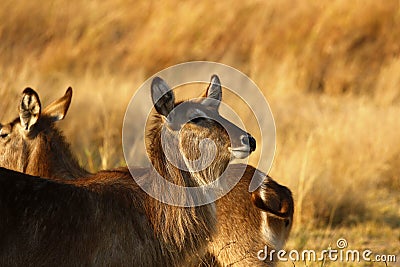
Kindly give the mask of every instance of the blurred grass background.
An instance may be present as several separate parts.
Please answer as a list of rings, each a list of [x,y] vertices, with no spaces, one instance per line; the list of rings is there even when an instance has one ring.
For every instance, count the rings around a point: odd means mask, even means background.
[[[91,171],[124,165],[121,144],[121,130],[125,108],[134,92],[150,75],[171,65],[192,60],[206,60],[224,63],[243,71],[262,89],[271,106],[277,129],[277,154],[270,174],[281,183],[291,187],[296,203],[296,215],[293,233],[287,245],[288,249],[323,249],[334,245],[339,237],[346,238],[351,249],[370,249],[377,253],[397,254],[400,262],[400,26],[400,2],[395,0],[379,1],[370,0],[296,1],[292,0],[270,1],[141,1],[113,0],[67,1],[55,0],[50,1],[2,0],[0,18],[0,122],[15,118],[20,94],[29,85],[37,90],[45,104],[62,95],[69,85],[75,89],[71,108],[66,120],[60,123],[81,163]],[[314,266],[309,263],[296,263],[296,266]]]

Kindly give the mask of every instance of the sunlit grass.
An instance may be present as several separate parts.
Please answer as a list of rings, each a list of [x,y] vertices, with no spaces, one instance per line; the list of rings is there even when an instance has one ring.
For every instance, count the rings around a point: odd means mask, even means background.
[[[377,252],[399,253],[400,241],[400,198],[400,120],[400,10],[398,1],[291,1],[235,1],[227,3],[220,1],[144,1],[63,1],[59,0],[39,2],[4,0],[0,12],[0,118],[3,123],[17,115],[19,96],[25,87],[30,86],[38,91],[44,105],[63,94],[69,85],[75,89],[72,104],[65,121],[59,123],[82,165],[91,171],[116,167],[124,164],[121,143],[121,134],[124,112],[130,98],[145,79],[157,71],[174,64],[191,60],[210,60],[228,64],[244,72],[257,83],[270,103],[277,127],[277,152],[271,174],[276,180],[290,187],[294,195],[296,206],[294,230],[288,244],[288,248],[325,248],[342,236],[357,247],[375,246]]]

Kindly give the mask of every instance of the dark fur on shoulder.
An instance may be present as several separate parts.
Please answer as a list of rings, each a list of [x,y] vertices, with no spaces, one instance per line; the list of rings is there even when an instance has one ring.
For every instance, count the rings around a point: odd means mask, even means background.
[[[148,208],[144,205],[148,197],[145,193],[138,189],[128,171],[102,172],[92,178],[68,182],[49,180],[20,173],[0,168],[0,210],[3,219],[0,225],[0,266],[105,266],[143,266],[172,265],[172,254],[167,253],[163,256],[160,242],[158,242],[149,220],[150,214],[145,213]]]

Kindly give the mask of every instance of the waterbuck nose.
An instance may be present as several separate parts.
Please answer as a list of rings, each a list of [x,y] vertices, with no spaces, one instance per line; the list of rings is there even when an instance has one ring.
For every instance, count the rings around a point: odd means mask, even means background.
[[[250,152],[251,152],[255,151],[256,147],[256,140],[249,134],[245,135],[242,135],[241,138],[241,142],[242,144],[250,147]]]

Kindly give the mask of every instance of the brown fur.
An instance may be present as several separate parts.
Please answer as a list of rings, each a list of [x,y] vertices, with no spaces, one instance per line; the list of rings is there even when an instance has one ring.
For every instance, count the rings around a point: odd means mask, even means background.
[[[38,176],[53,178],[61,178],[68,179],[85,176],[90,174],[80,167],[75,158],[71,153],[69,145],[60,131],[55,127],[54,123],[64,118],[67,112],[72,96],[72,88],[68,89],[64,96],[52,103],[42,112],[39,97],[34,90],[28,88],[24,90],[20,104],[20,116],[11,122],[4,125],[0,123],[0,166],[10,169]]]
[[[153,216],[148,212],[152,210],[149,204],[149,197],[137,187],[130,174],[126,169],[115,171],[101,172],[92,177],[83,180],[57,181],[43,179],[0,168],[0,210],[2,217],[0,232],[2,238],[0,242],[0,266],[7,266],[148,266],[172,266],[174,262],[183,260],[184,254],[169,250],[157,238],[157,233],[151,224]]]
[[[60,180],[49,174],[54,180],[48,180],[11,171],[0,168],[0,211],[5,219],[0,224],[0,231],[2,235],[0,258],[1,265],[65,265],[170,266],[179,265],[196,254],[201,254],[212,234],[215,226],[215,210],[212,205],[184,208],[166,205],[150,197],[139,188],[126,168],[101,172],[88,177],[71,180]],[[179,170],[167,161],[160,144],[161,126],[166,121],[161,117],[155,116],[156,126],[149,133],[150,146],[148,152],[156,170],[135,168],[133,176],[144,181],[150,181],[148,186],[158,188],[160,193],[165,193],[160,185],[150,182],[155,170],[168,181],[185,186],[197,186],[215,179],[221,174],[231,157],[229,147],[227,134],[221,125],[214,123],[184,126],[178,131],[166,127],[169,149],[173,150],[179,162],[183,164],[182,155],[188,156],[199,143],[197,136],[212,138],[218,146],[217,158],[207,170],[196,172]],[[27,119],[26,114],[19,119],[24,131],[37,129],[37,120]],[[63,173],[74,172],[74,165],[62,165]],[[237,128],[238,138],[246,134]],[[38,163],[52,159],[38,157]],[[31,101],[24,99],[22,104],[30,105]],[[158,106],[158,111],[165,111],[165,106]],[[12,155],[13,149],[6,151]],[[59,178],[67,178],[60,174]],[[193,131],[199,133],[194,136]],[[23,171],[30,170],[24,167]],[[218,111],[213,109],[210,113]]]
[[[272,249],[279,250],[281,249],[289,235],[293,219],[293,200],[289,189],[276,183],[273,179],[267,176],[253,167],[240,164],[232,164],[228,170],[227,175],[233,177],[245,169],[243,176],[237,185],[226,195],[216,202],[218,221],[217,228],[217,232],[208,246],[208,253],[202,260],[201,266],[274,266],[274,262],[268,259],[264,262],[257,259],[257,252],[267,246],[269,251]],[[264,177],[264,184],[253,193],[248,192],[249,185],[254,173],[259,176]]]

